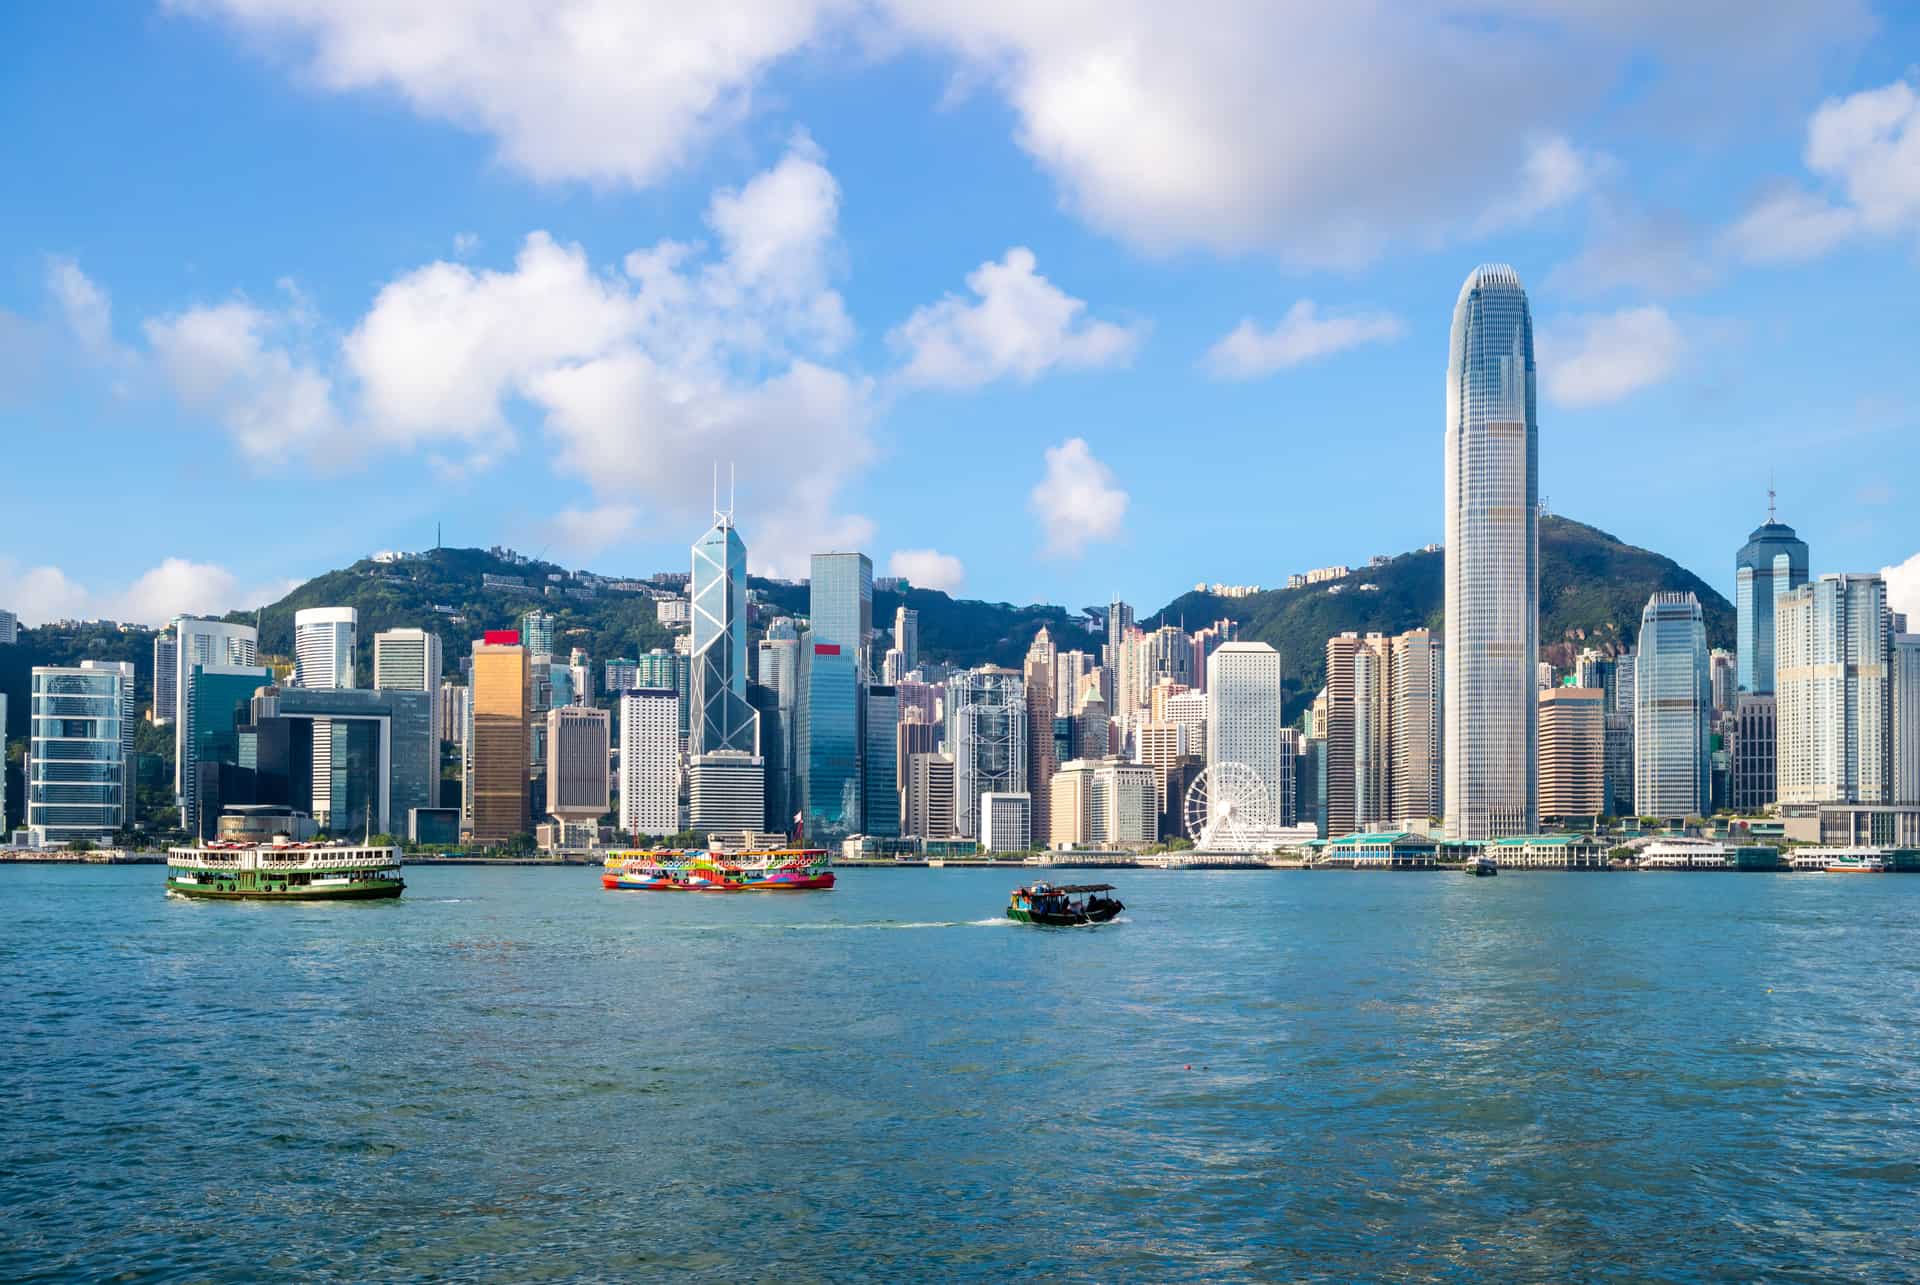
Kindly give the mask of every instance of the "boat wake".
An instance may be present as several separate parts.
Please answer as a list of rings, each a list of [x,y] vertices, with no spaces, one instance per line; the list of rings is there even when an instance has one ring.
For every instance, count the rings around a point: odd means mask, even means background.
[[[1000,917],[970,921],[877,921],[850,923],[807,923],[783,925],[786,929],[794,931],[946,929],[960,927],[994,927],[1011,925],[1013,921]]]

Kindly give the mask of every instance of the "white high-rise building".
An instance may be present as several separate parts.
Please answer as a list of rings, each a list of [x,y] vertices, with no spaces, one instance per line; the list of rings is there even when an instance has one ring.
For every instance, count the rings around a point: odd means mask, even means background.
[[[1825,575],[1774,599],[1778,801],[1783,804],[1834,802],[1875,804],[1889,802],[1890,710],[1885,582],[1877,575]]]
[[[189,720],[180,704],[190,697],[190,677],[194,666],[218,668],[249,667],[257,665],[258,635],[255,626],[194,618],[182,616],[173,621],[176,667],[174,687],[176,707],[175,727],[175,795],[184,803],[187,790],[184,770],[193,754],[188,746]]]
[[[689,827],[710,836],[720,832],[746,831],[759,832],[765,828],[765,760],[760,756],[732,750],[717,750],[692,756],[688,763]]]
[[[918,610],[902,605],[896,608],[894,628],[893,647],[901,653],[900,671],[903,676],[915,669],[919,662],[919,631]]]
[[[1294,768],[1291,739],[1283,736],[1284,722],[1280,654],[1267,643],[1238,641],[1221,645],[1209,657],[1206,679],[1207,724],[1206,753],[1209,771],[1224,763],[1240,763],[1253,770],[1266,788],[1270,813],[1267,823],[1280,827],[1294,822]]]
[[[18,619],[16,614],[9,610],[0,609],[0,645],[15,645],[18,641]]]
[[[1529,303],[1516,272],[1506,265],[1484,265],[1470,274],[1459,294],[1452,321],[1446,402],[1445,467],[1445,614],[1448,655],[1444,677],[1444,798],[1448,839],[1475,839],[1530,834],[1537,826],[1538,443],[1535,356]]]
[[[1146,763],[1129,763],[1114,759],[1092,761],[1075,759],[1064,764],[1049,782],[1051,813],[1058,809],[1051,844],[1054,848],[1152,843],[1158,838],[1161,788],[1156,768]]]
[[[679,699],[677,691],[670,688],[629,689],[620,694],[620,828],[634,835],[664,836],[680,832],[679,798],[680,778]]]
[[[1894,634],[1890,645],[1892,733],[1891,792],[1893,803],[1920,804],[1920,633],[1901,633]]]
[[[1392,766],[1392,817],[1395,824],[1443,815],[1443,732],[1444,646],[1432,632],[1419,628],[1396,636],[1391,640]]]
[[[581,705],[569,705],[549,710],[547,717],[548,734],[547,813],[565,826],[579,826],[590,830],[610,808],[609,753],[609,711]]]
[[[350,607],[305,608],[296,612],[294,620],[295,673],[292,686],[307,689],[351,689],[355,687],[355,651],[357,643],[357,609]]]
[[[985,792],[979,797],[976,815],[980,818],[980,842],[985,852],[1024,852],[1032,847],[1031,814],[1031,798],[1025,791]]]
[[[929,752],[912,754],[906,766],[902,813],[902,831],[905,835],[925,839],[948,839],[955,834],[954,758],[950,755]]]
[[[430,717],[435,733],[425,739],[426,780],[437,783],[440,778],[440,756],[439,745],[442,657],[441,641],[437,635],[417,628],[378,631],[374,637],[373,688],[427,692],[431,698]]]

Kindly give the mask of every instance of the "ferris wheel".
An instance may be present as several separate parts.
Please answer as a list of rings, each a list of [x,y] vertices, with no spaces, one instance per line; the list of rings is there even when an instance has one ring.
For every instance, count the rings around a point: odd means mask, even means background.
[[[1208,766],[1192,783],[1184,801],[1184,817],[1187,833],[1201,851],[1257,852],[1273,829],[1274,819],[1272,801],[1264,781],[1254,769],[1243,763],[1227,761]]]

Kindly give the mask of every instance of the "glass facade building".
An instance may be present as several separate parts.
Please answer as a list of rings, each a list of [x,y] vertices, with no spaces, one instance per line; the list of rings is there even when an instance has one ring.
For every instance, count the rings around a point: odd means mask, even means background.
[[[798,803],[808,845],[829,845],[858,831],[863,819],[862,798],[859,677],[853,650],[838,644],[817,642],[810,635],[802,641],[798,727],[794,752],[797,773]]]
[[[867,689],[864,699],[862,780],[863,834],[884,837],[897,837],[901,832],[898,766],[896,757],[898,748],[899,702],[896,690],[893,686],[875,685]]]
[[[1809,549],[1792,528],[1774,521],[1770,512],[1768,522],[1754,530],[1736,556],[1736,677],[1739,690],[1764,694],[1775,691],[1775,606],[1778,599],[1807,582],[1809,575]]]
[[[963,838],[981,838],[984,821],[980,811],[983,794],[1025,794],[1027,771],[1027,721],[1024,684],[1020,673],[989,664],[953,676],[948,683],[946,745],[955,760],[955,830]]]
[[[1535,355],[1529,301],[1515,271],[1503,264],[1476,268],[1461,288],[1452,320],[1446,401],[1445,466],[1445,622],[1448,659],[1444,673],[1444,799],[1448,839],[1478,839],[1528,834],[1537,827],[1538,442]]]
[[[809,596],[810,626],[815,642],[835,644],[854,650],[857,660],[863,660],[872,634],[873,577],[871,560],[862,553],[821,553],[812,555]]]
[[[1642,816],[1665,818],[1707,815],[1710,810],[1711,784],[1709,728],[1711,705],[1709,658],[1702,608],[1693,593],[1656,593],[1644,607],[1637,645],[1635,684],[1635,810]]]
[[[36,667],[31,670],[29,759],[27,764],[26,821],[38,844],[55,846],[79,839],[106,840],[128,820],[131,795],[130,762],[134,675],[131,663],[84,662],[79,667]]]
[[[725,750],[759,755],[757,717],[746,697],[747,667],[747,571],[745,546],[728,515],[717,515],[715,524],[692,547],[691,601],[692,623],[689,683],[688,751],[695,755]]]
[[[182,803],[183,825],[189,833],[206,837],[213,835],[218,808],[203,808],[201,764],[216,768],[221,764],[253,768],[253,762],[242,762],[239,728],[247,720],[254,693],[273,682],[270,670],[262,666],[192,665],[180,697],[185,716],[180,720],[187,760],[180,765],[185,787]]]

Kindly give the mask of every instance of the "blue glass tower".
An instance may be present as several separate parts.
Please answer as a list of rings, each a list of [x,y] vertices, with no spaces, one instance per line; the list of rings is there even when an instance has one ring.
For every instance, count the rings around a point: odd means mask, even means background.
[[[834,643],[818,642],[810,634],[801,644],[798,722],[795,756],[799,802],[807,844],[835,843],[858,830],[862,821],[860,729],[861,689],[853,650]]]
[[[863,756],[862,769],[864,818],[861,832],[873,836],[896,837],[900,834],[898,747],[899,700],[896,688],[889,685],[875,685],[868,688],[864,699]]]
[[[1705,815],[1710,809],[1711,794],[1709,724],[1711,704],[1708,650],[1702,608],[1693,593],[1655,593],[1644,607],[1637,647],[1635,683],[1635,809],[1640,815],[1665,818]]]
[[[716,512],[714,525],[692,547],[692,649],[689,682],[688,753],[694,756],[728,749],[758,755],[757,715],[747,700],[747,572],[745,547],[733,524],[732,514]]]
[[[1809,581],[1809,549],[1792,528],[1775,520],[1770,494],[1768,521],[1754,530],[1736,557],[1736,674],[1739,690],[1765,694],[1774,692],[1776,664],[1775,621],[1777,600]]]

